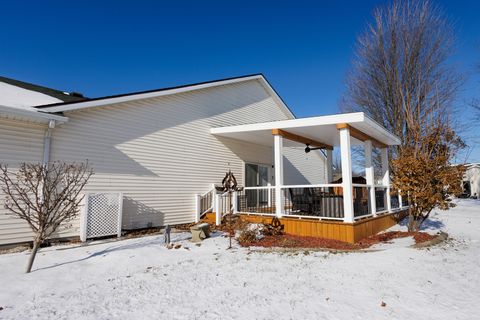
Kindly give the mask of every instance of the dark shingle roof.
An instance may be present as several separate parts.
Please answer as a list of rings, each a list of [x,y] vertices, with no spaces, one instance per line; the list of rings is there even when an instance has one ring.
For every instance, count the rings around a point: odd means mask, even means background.
[[[54,89],[50,88],[17,80],[5,77],[0,76],[0,81],[8,84],[22,88],[27,90],[34,91],[56,98],[65,102],[78,102],[87,100],[89,99],[80,94],[76,93],[66,93],[59,90]]]
[[[262,73],[255,73],[257,74],[252,74],[240,76],[219,79],[201,82],[186,84],[177,86],[161,88],[143,91],[132,92],[128,93],[120,94],[105,96],[94,98],[87,98],[83,100],[94,101],[103,100],[107,99],[123,97],[149,93],[165,91],[174,89],[178,89],[188,87],[212,83],[238,79],[251,77],[256,76],[262,76],[268,82]],[[57,106],[67,105],[72,103],[81,102],[79,101],[66,101],[62,103],[54,103],[52,104],[35,106],[35,108],[40,109],[45,108],[49,108]],[[273,90],[278,94],[272,87]]]

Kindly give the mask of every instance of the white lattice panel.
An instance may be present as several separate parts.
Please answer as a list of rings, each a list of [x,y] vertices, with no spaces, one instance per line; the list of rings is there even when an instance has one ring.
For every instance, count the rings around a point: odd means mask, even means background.
[[[120,236],[121,228],[122,206],[123,197],[121,193],[106,193],[91,193],[85,195],[85,207],[82,236],[82,240],[84,241],[89,238],[104,237],[102,236],[116,235]]]

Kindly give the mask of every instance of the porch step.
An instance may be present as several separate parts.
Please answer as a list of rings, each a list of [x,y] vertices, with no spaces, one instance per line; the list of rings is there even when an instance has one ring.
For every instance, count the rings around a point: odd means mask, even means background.
[[[215,224],[216,220],[216,213],[214,212],[209,212],[205,214],[201,219],[202,222],[210,223],[211,224]]]

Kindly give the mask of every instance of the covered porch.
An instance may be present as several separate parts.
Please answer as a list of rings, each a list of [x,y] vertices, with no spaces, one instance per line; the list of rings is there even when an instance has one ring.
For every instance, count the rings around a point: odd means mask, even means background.
[[[215,128],[210,129],[213,135],[235,139],[266,146],[273,146],[274,160],[274,183],[261,186],[250,186],[232,196],[234,211],[250,216],[254,220],[276,217],[284,221],[293,219],[337,225],[348,224],[352,226],[356,225],[362,220],[382,220],[377,217],[396,214],[408,208],[407,197],[402,197],[401,192],[392,189],[390,183],[388,151],[389,146],[400,144],[400,139],[361,112],[334,115]],[[299,145],[305,146],[305,151],[299,149],[299,152],[322,152],[326,166],[326,183],[316,184],[289,185],[284,183],[284,146]],[[365,157],[365,178],[353,177],[352,154],[352,146],[363,146]],[[338,148],[341,162],[341,179],[334,180],[333,171],[333,156],[334,148]],[[380,176],[375,176],[373,153],[374,148],[378,149],[381,155]]]

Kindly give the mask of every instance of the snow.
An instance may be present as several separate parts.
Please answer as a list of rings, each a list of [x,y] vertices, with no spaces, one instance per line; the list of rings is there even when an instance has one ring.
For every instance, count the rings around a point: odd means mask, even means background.
[[[27,258],[27,252],[0,255],[0,273],[2,277],[0,292],[0,319],[143,319],[147,318],[172,319],[413,319],[480,319],[480,206],[480,201],[465,199],[453,210],[434,213],[425,228],[432,233],[441,229],[449,233],[452,239],[431,248],[417,249],[410,247],[411,240],[405,239],[381,247],[379,251],[346,253],[308,252],[264,253],[237,247],[227,251],[228,239],[218,235],[204,241],[199,247],[189,242],[187,233],[172,234],[172,238],[183,248],[167,250],[163,245],[163,236],[154,236],[82,246],[76,245],[51,247],[41,250],[31,274],[22,274]]]
[[[390,241],[386,243],[382,243],[376,244],[370,247],[369,250],[383,250],[395,248],[402,248],[412,246],[415,244],[415,240],[411,237],[404,237],[406,238],[401,238],[393,239]]]
[[[37,111],[33,106],[37,106],[42,105],[63,102],[63,101],[48,95],[38,92],[26,89],[2,82],[0,82],[0,105],[5,106],[29,110],[32,111]]]

